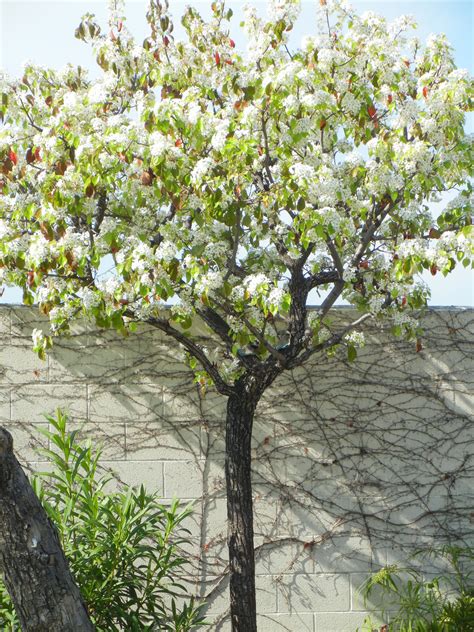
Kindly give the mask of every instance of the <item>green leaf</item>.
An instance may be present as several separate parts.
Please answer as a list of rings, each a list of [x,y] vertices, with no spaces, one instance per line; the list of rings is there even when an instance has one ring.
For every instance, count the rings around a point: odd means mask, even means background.
[[[354,345],[348,345],[347,350],[347,357],[349,362],[354,362],[357,356],[357,351]]]

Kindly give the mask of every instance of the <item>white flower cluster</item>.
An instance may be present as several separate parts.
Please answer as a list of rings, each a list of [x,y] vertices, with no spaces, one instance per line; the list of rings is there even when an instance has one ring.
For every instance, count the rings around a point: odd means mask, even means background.
[[[225,119],[216,121],[214,125],[214,135],[212,136],[211,143],[212,147],[219,152],[224,146],[227,138],[230,121]]]
[[[77,295],[80,300],[81,300],[84,310],[88,310],[93,307],[97,306],[100,303],[101,299],[99,294],[88,287],[83,287],[78,290]]]
[[[211,292],[218,289],[222,287],[223,279],[223,272],[219,271],[209,270],[208,272],[200,276],[198,281],[196,285],[196,292],[199,294]]]
[[[394,143],[393,148],[398,162],[408,174],[414,174],[420,172],[427,174],[429,173],[432,167],[432,154],[430,151],[428,146],[422,140],[417,140],[410,143],[398,142]]]
[[[164,240],[157,249],[155,253],[155,257],[159,260],[164,261],[168,263],[172,261],[177,255],[177,249],[176,244],[168,240]]]
[[[43,346],[44,341],[45,337],[43,331],[36,328],[34,328],[32,332],[32,337],[33,345],[35,348],[39,348]]]
[[[400,326],[407,326],[411,328],[415,328],[418,324],[417,320],[405,312],[396,310],[398,311],[394,311],[392,316],[394,324]]]
[[[191,179],[194,184],[198,184],[202,183],[202,181],[214,164],[211,158],[207,157],[199,160],[194,167],[191,174]]]
[[[102,103],[107,100],[107,90],[105,85],[100,82],[95,82],[91,87],[88,92],[88,99],[89,103],[93,104]]]
[[[386,298],[382,295],[378,294],[370,297],[369,302],[369,306],[371,313],[375,315],[380,313],[382,311]]]
[[[308,312],[307,316],[307,320],[308,326],[312,329],[313,329],[319,326],[320,322],[320,317],[318,311],[314,310],[312,310]]]
[[[262,273],[256,274],[247,276],[244,281],[244,285],[248,293],[253,296],[257,293],[264,287],[268,285],[269,280],[266,275]]]
[[[114,294],[119,288],[121,284],[119,279],[115,276],[110,276],[105,279],[101,279],[96,282],[96,286],[100,292],[107,296],[113,296]]]
[[[272,305],[274,305],[280,307],[282,302],[285,295],[285,293],[283,289],[279,287],[273,287],[269,293],[268,298],[268,303]]]
[[[48,256],[50,251],[49,246],[49,242],[45,239],[41,233],[38,233],[31,238],[26,256],[27,261],[30,266],[39,266]]]
[[[316,176],[315,170],[312,166],[300,162],[296,162],[291,165],[289,170],[294,177],[297,183],[301,185],[308,181],[314,180]]]
[[[78,259],[79,259],[86,255],[90,246],[90,239],[88,233],[82,232],[78,232],[71,227],[68,227],[62,238],[57,242],[57,246],[72,250],[73,255]]]
[[[364,333],[359,331],[354,330],[345,335],[344,339],[347,343],[359,348],[365,346],[365,338]]]
[[[155,131],[150,134],[149,138],[150,148],[150,152],[151,156],[155,157],[159,157],[163,155],[167,151],[174,146],[170,138],[160,132]]]

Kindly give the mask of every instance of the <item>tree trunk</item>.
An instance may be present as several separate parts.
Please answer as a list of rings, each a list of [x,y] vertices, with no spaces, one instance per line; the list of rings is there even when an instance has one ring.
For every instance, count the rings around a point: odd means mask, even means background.
[[[228,398],[226,425],[226,470],[229,560],[230,566],[230,600],[232,632],[257,632],[256,614],[255,574],[252,489],[251,480],[251,443],[253,419],[259,395],[251,394],[244,386]]]
[[[94,630],[78,588],[71,574],[56,531],[47,516],[14,454],[12,435],[0,427],[0,566],[5,584],[14,604],[23,632],[90,632]]]

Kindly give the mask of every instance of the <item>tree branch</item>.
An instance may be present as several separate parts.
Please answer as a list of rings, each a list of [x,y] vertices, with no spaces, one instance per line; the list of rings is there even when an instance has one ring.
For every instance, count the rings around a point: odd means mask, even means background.
[[[286,368],[291,369],[298,367],[302,364],[316,352],[324,350],[341,342],[345,335],[368,319],[372,317],[372,314],[366,313],[348,325],[336,334],[334,334],[326,341],[307,350],[296,358],[288,363]]]
[[[162,331],[167,335],[173,338],[185,348],[189,353],[195,357],[212,379],[219,393],[227,396],[234,393],[233,387],[223,380],[217,368],[207,357],[203,349],[197,344],[191,340],[184,334],[171,326],[168,320],[156,318],[147,318],[145,322]]]

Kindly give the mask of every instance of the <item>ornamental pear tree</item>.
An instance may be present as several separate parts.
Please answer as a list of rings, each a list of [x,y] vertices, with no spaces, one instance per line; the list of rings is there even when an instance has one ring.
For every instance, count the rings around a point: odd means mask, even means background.
[[[150,0],[146,17],[150,33],[141,44],[127,30],[121,2],[112,3],[108,27],[103,30],[91,13],[84,16],[75,35],[93,47],[100,74],[92,81],[84,68],[68,66],[59,71],[27,64],[20,80],[1,77],[0,186],[0,264],[3,283],[22,287],[25,304],[36,304],[49,317],[50,331],[34,331],[34,349],[43,357],[54,337],[67,332],[73,320],[85,318],[126,336],[143,322],[161,331],[181,346],[203,390],[211,385],[228,400],[225,433],[231,621],[234,632],[254,632],[256,627],[250,447],[255,410],[263,393],[283,371],[294,369],[313,356],[345,348],[351,361],[363,341],[363,322],[369,318],[390,320],[395,334],[418,339],[419,329],[412,312],[425,306],[430,292],[417,278],[425,270],[446,275],[459,263],[470,266],[472,253],[472,139],[464,131],[465,113],[472,108],[472,78],[454,65],[452,49],[444,36],[432,36],[424,46],[410,32],[414,21],[404,16],[391,23],[372,12],[359,16],[342,0],[320,0],[313,31],[294,49],[288,39],[299,12],[298,0],[270,0],[267,19],[248,7],[242,26],[249,41],[245,52],[236,47],[231,28],[232,9],[214,1],[208,22],[191,6],[182,15],[183,39],[173,36],[173,20],[165,0]],[[360,313],[343,327],[330,320],[332,306],[342,297]],[[442,200],[446,191],[454,195],[436,220],[430,212],[430,202]],[[198,320],[212,338],[212,350],[203,346],[192,325]],[[310,292],[324,292],[320,308],[308,310]]]

